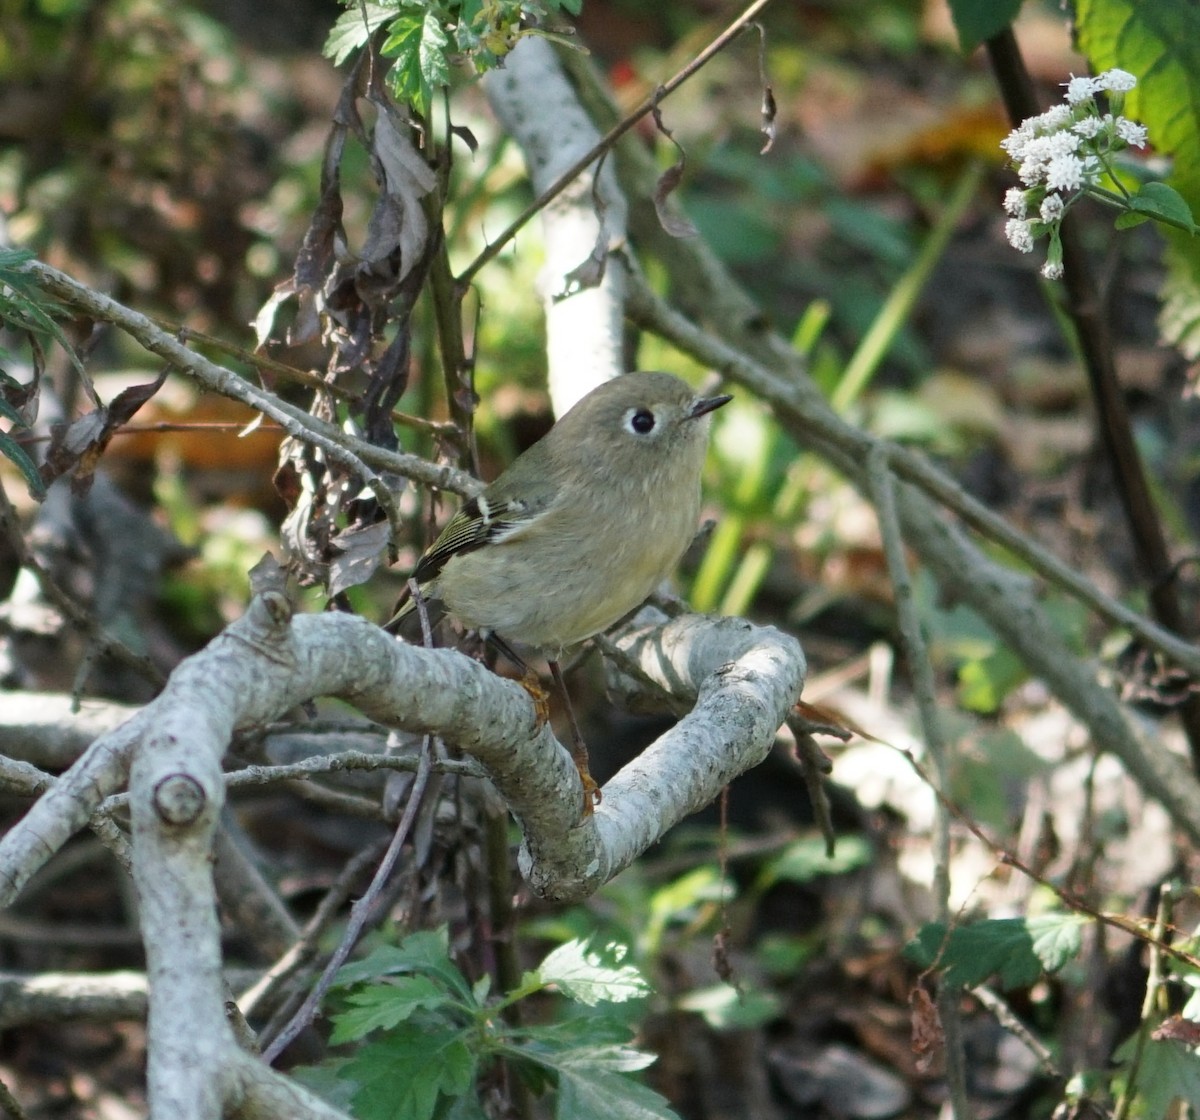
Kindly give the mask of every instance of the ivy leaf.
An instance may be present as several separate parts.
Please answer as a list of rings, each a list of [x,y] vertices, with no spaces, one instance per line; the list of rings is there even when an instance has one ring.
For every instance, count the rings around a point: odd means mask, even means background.
[[[649,995],[650,986],[634,966],[620,964],[628,949],[618,943],[608,943],[602,952],[591,947],[591,942],[577,939],[568,942],[549,953],[536,973],[544,985],[554,985],[567,997],[589,1006],[604,1002],[619,1003]],[[605,953],[613,963],[605,963]]]
[[[335,1015],[335,1026],[329,1042],[335,1045],[359,1039],[376,1030],[388,1030],[397,1026],[421,1009],[434,1010],[446,1004],[447,998],[445,991],[426,976],[413,976],[373,985],[354,992],[347,997],[349,1008]]]
[[[341,1067],[341,1076],[358,1084],[353,1096],[354,1114],[358,1120],[432,1120],[442,1097],[454,1099],[471,1090],[476,1072],[475,1060],[457,1029],[435,1029],[404,1022],[383,1037],[366,1044]]]
[[[945,982],[957,986],[968,987],[981,983],[996,972],[1004,988],[1024,987],[1034,983],[1043,972],[1054,972],[1080,951],[1082,930],[1092,919],[1072,913],[1054,913],[1029,918],[995,919],[954,927],[947,936],[944,923],[930,923],[923,927],[906,949],[907,953],[924,967],[936,966],[944,971]]]

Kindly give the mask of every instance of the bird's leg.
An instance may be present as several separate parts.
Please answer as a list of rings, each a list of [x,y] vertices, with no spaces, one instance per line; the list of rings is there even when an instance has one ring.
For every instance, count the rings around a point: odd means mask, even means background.
[[[569,749],[583,787],[583,817],[590,816],[601,799],[601,792],[598,784],[591,776],[588,764],[588,753],[574,713],[560,666],[556,660],[550,660],[548,664],[553,678],[562,695],[569,721],[572,741]],[[539,727],[549,720],[549,694],[542,686],[537,675],[512,649],[501,637],[493,632],[487,635],[488,640],[523,673],[520,683],[533,700]]]
[[[550,695],[541,685],[536,672],[498,635],[493,632],[489,632],[483,635],[489,643],[522,672],[520,684],[530,696],[534,704],[537,723],[539,728],[548,723],[550,712],[549,700]]]
[[[558,661],[554,659],[547,661],[553,678],[563,697],[570,726],[572,742],[571,747],[571,754],[582,783],[584,792],[583,816],[590,816],[603,797],[601,789],[590,773],[588,751],[574,713],[567,687]]]

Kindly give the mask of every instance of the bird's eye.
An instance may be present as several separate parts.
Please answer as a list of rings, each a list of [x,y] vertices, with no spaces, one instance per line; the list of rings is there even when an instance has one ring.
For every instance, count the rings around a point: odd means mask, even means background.
[[[633,412],[628,422],[632,431],[639,434],[647,434],[654,429],[656,422],[655,416],[650,410],[642,408]]]

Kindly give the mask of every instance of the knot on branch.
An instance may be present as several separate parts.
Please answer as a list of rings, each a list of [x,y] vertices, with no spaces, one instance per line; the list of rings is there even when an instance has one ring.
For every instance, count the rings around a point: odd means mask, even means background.
[[[154,788],[153,803],[156,812],[164,823],[177,827],[193,825],[199,818],[207,802],[207,796],[200,782],[190,775],[178,773],[169,775],[158,782]]]

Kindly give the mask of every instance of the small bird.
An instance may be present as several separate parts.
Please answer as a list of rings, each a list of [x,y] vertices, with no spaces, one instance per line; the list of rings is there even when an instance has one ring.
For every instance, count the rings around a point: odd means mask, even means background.
[[[423,594],[440,600],[458,623],[492,639],[510,657],[507,640],[545,652],[556,682],[566,695],[558,663],[563,650],[603,631],[642,603],[675,567],[695,535],[700,507],[700,488],[710,414],[732,399],[727,395],[702,397],[675,375],[662,372],[635,372],[612,378],[583,397],[479,495],[467,501],[417,563],[412,575]],[[587,768],[587,753],[571,713],[575,760],[585,787],[585,814],[600,794]],[[415,600],[402,598],[387,628],[392,628],[415,609]]]

